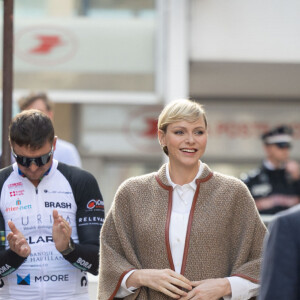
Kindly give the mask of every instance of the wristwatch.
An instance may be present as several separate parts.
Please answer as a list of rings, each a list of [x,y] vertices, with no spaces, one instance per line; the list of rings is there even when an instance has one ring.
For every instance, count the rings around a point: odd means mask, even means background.
[[[60,252],[62,255],[66,255],[70,253],[75,250],[75,244],[72,238],[71,237],[68,245],[68,248]]]

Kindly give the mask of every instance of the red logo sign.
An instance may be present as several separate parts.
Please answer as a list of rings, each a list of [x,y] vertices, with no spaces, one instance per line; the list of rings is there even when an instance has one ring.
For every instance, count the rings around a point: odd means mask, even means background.
[[[16,55],[24,61],[38,65],[52,65],[64,63],[74,56],[77,50],[77,40],[73,32],[66,29],[52,26],[43,27],[39,26],[40,27],[30,27],[16,33]]]
[[[146,107],[143,109],[137,110],[132,112],[128,117],[124,126],[125,132],[129,140],[134,146],[142,151],[147,152],[161,152],[157,137],[157,126],[158,118],[161,108],[162,107]]]
[[[151,138],[156,138],[157,136],[157,126],[158,120],[153,118],[147,118],[146,116],[145,120],[144,120],[147,125],[147,126],[142,134],[143,136]]]
[[[30,53],[45,54],[45,55],[50,53],[56,47],[63,45],[61,38],[59,35],[41,35],[36,37],[40,42],[40,43],[31,50],[30,49]]]

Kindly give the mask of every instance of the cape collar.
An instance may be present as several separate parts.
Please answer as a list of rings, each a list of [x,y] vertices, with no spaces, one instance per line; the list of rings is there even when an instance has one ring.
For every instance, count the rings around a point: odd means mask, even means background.
[[[163,164],[161,168],[158,171],[156,176],[159,181],[162,184],[168,189],[172,189],[172,185],[170,184],[166,175],[166,164]],[[212,171],[208,166],[208,165],[202,162],[200,163],[203,164],[203,168],[202,172],[198,178],[196,178],[196,185],[197,183],[198,182],[204,182],[208,180],[213,176],[213,172]]]

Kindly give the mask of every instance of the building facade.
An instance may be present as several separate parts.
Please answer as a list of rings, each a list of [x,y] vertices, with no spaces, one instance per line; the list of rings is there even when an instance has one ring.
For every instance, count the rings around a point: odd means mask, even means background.
[[[83,161],[83,167],[93,173],[98,180],[108,209],[119,184],[128,177],[156,170],[165,159],[157,141],[156,130],[157,117],[164,104],[176,98],[190,97],[204,104],[208,114],[209,130],[208,150],[203,159],[216,169],[236,176],[260,163],[263,153],[259,136],[266,129],[279,123],[289,123],[295,130],[295,145],[292,155],[299,160],[300,154],[295,150],[300,144],[300,123],[298,115],[300,104],[300,87],[297,80],[300,74],[300,20],[297,13],[300,8],[298,0],[289,0],[289,5],[282,1],[240,1],[232,0],[222,3],[216,0],[126,0],[122,1],[106,0],[15,0],[14,73],[14,115],[18,98],[32,91],[47,91],[55,104],[55,126],[58,136],[74,143],[78,148]]]

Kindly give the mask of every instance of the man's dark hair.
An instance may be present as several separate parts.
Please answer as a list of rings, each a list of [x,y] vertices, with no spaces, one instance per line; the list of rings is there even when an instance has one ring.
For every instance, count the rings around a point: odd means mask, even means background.
[[[25,97],[21,98],[18,102],[19,107],[21,111],[22,111],[26,109],[30,106],[37,100],[39,100],[39,99],[43,101],[46,107],[47,111],[52,111],[53,109],[53,105],[46,93],[41,92],[39,93],[32,93]]]
[[[52,122],[48,116],[39,110],[32,109],[30,110],[26,110],[22,112],[15,116],[11,123],[9,127],[9,138],[11,145],[16,144],[19,146],[27,146],[34,150],[39,149],[44,146],[46,142],[53,143],[54,137],[54,128]]]

